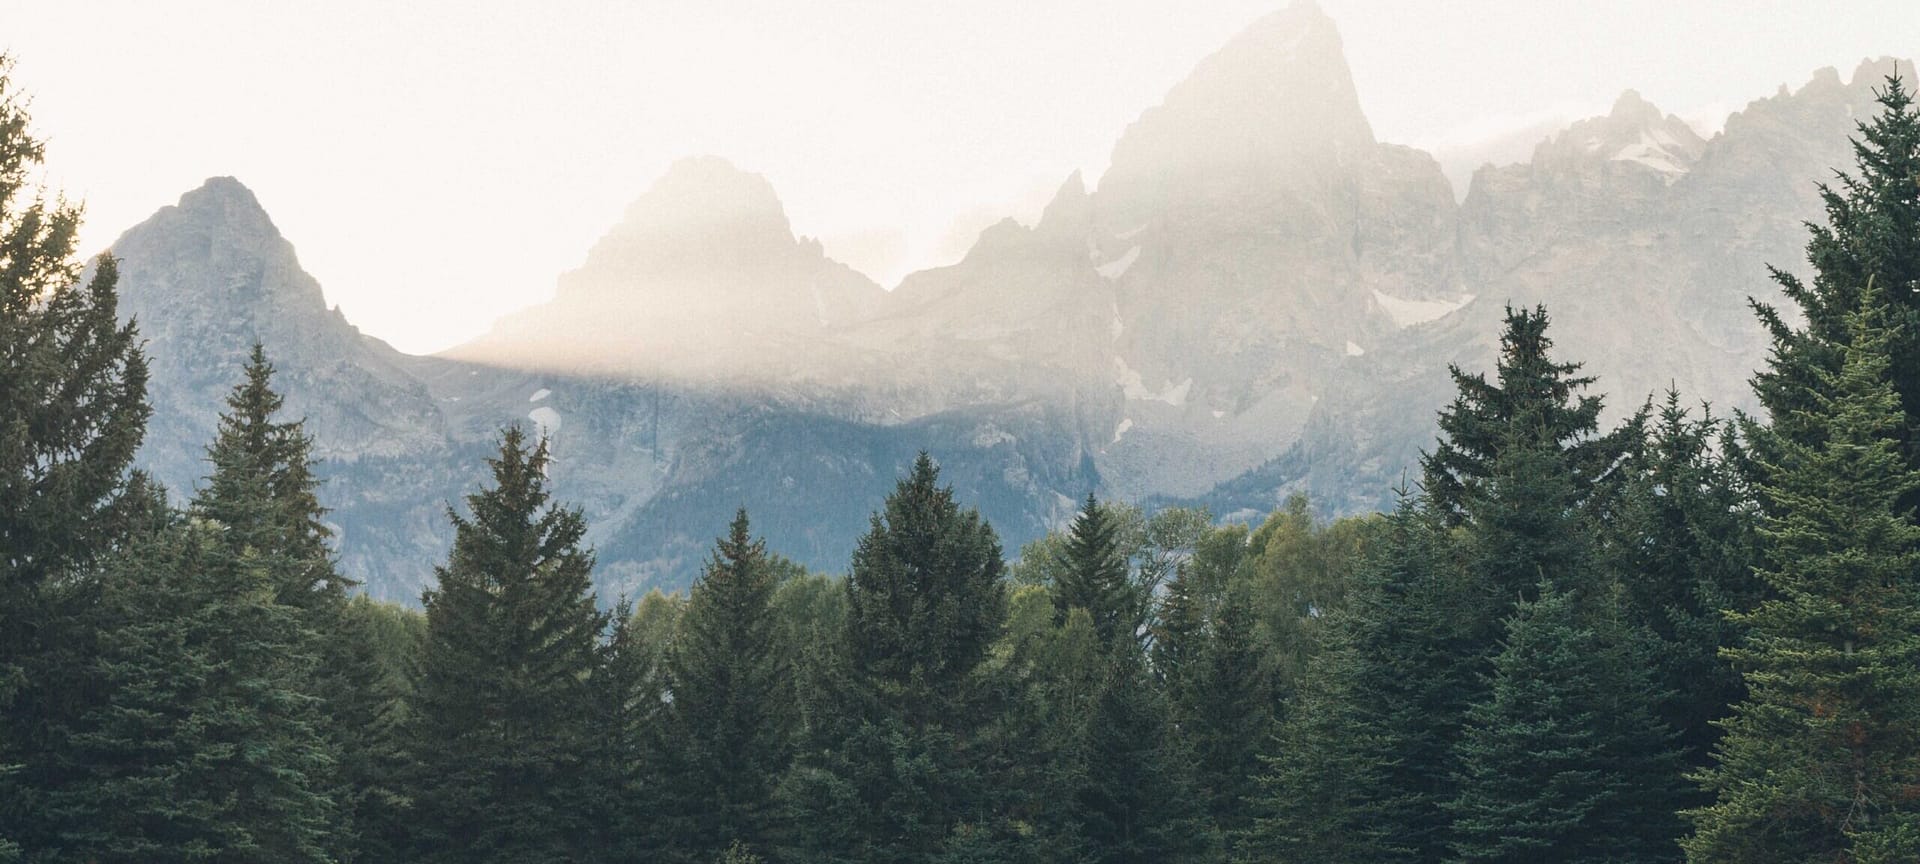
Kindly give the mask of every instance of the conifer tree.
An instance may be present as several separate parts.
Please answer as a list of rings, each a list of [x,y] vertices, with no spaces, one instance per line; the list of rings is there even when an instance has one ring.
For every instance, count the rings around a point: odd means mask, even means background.
[[[992,529],[972,510],[962,510],[927,455],[921,454],[858,544],[845,585],[847,608],[841,644],[845,659],[822,670],[831,673],[813,684],[832,707],[809,723],[806,752],[782,787],[792,831],[787,858],[798,861],[926,861],[999,847],[1001,809],[989,780],[993,756],[985,748],[991,719],[982,668],[1004,625],[1006,610],[1000,547]]]
[[[1257,793],[1256,779],[1260,773],[1259,753],[1275,730],[1275,697],[1272,679],[1255,633],[1251,605],[1243,590],[1228,591],[1208,623],[1205,639],[1185,674],[1168,680],[1174,724],[1191,755],[1196,792],[1215,833],[1222,838],[1238,837],[1250,827],[1251,815],[1246,802]]]
[[[673,814],[667,831],[682,860],[708,862],[737,844],[748,851],[769,849],[775,837],[774,784],[791,760],[790,663],[778,642],[772,605],[777,579],[763,541],[752,538],[746,511],[739,511],[726,536],[719,539],[705,572],[692,588],[667,662],[670,777],[665,780]]]
[[[1080,860],[1102,864],[1145,864],[1183,861],[1203,851],[1213,839],[1206,829],[1203,811],[1194,797],[1186,753],[1172,729],[1164,693],[1148,675],[1138,649],[1130,645],[1104,662],[1109,668],[1092,703],[1080,745],[1082,773],[1067,804],[1082,841]]]
[[[272,571],[255,557],[229,555],[216,526],[198,522],[164,531],[135,545],[107,568],[95,624],[100,632],[99,650],[86,674],[105,696],[64,732],[56,751],[71,779],[47,792],[43,807],[59,826],[56,837],[28,860],[119,862],[333,862],[336,810],[322,782],[331,775],[333,755],[321,727],[319,701],[290,683],[308,681],[315,658],[295,610],[278,602]]]
[[[1748,630],[1745,643],[1725,653],[1744,676],[1749,695],[1724,722],[1715,765],[1699,777],[1716,801],[1690,814],[1697,832],[1684,843],[1691,861],[1720,864],[1784,861],[1893,862],[1920,858],[1920,655],[1920,530],[1904,501],[1920,484],[1920,474],[1906,464],[1899,447],[1910,427],[1893,384],[1893,331],[1884,299],[1870,278],[1848,327],[1838,371],[1813,370],[1810,391],[1797,397],[1790,434],[1779,436],[1759,489],[1765,513],[1761,531],[1768,549],[1761,575],[1774,594],[1734,621]]]
[[[1889,380],[1908,420],[1893,434],[1908,465],[1920,465],[1920,448],[1914,432],[1920,428],[1920,111],[1911,88],[1895,71],[1877,92],[1878,114],[1857,123],[1858,135],[1853,141],[1855,169],[1820,187],[1828,224],[1811,226],[1806,258],[1814,271],[1811,283],[1776,267],[1771,274],[1799,315],[1787,316],[1768,303],[1753,304],[1774,342],[1767,368],[1754,378],[1754,391],[1770,416],[1774,435],[1814,445],[1823,427],[1801,423],[1803,412],[1817,413],[1819,386],[1825,375],[1838,374],[1852,332],[1848,320],[1873,280],[1889,333]],[[1772,437],[1761,435],[1755,446],[1766,449]]]
[[[1000,546],[992,528],[973,510],[961,510],[950,487],[940,486],[933,460],[922,452],[858,544],[846,583],[848,599],[847,640],[855,674],[869,682],[886,713],[914,728],[968,723],[974,687],[972,679],[1004,623],[1006,611]]]
[[[417,698],[408,737],[414,763],[409,791],[414,801],[415,853],[420,861],[483,862],[592,859],[602,838],[592,825],[593,802],[613,793],[592,782],[604,775],[590,769],[601,745],[592,679],[600,657],[599,637],[607,623],[591,592],[592,554],[580,545],[587,526],[579,512],[551,502],[546,479],[550,458],[546,442],[530,443],[516,426],[503,431],[498,455],[488,460],[494,485],[468,497],[470,518],[449,512],[456,534],[448,563],[436,569],[439,585],[425,593],[427,634]]]
[[[1144,598],[1138,596],[1131,576],[1127,551],[1120,548],[1119,527],[1108,508],[1104,507],[1090,494],[1071,526],[1064,551],[1062,568],[1053,587],[1057,622],[1063,622],[1072,608],[1086,609],[1103,644],[1116,644],[1121,640],[1133,641],[1144,616],[1141,612]]]
[[[1673,861],[1678,859],[1674,810],[1680,778],[1671,734],[1649,710],[1650,681],[1626,644],[1610,644],[1586,623],[1571,596],[1546,584],[1535,601],[1522,602],[1507,624],[1504,647],[1493,661],[1493,681],[1488,698],[1470,708],[1464,733],[1457,745],[1460,790],[1447,807],[1454,816],[1452,861],[1510,864],[1544,861],[1584,864]]]
[[[1280,729],[1262,756],[1261,792],[1251,804],[1255,822],[1238,845],[1242,861],[1311,861],[1344,864],[1437,862],[1447,856],[1452,817],[1444,808],[1457,794],[1452,750],[1468,708],[1477,696],[1486,647],[1478,641],[1479,618],[1486,607],[1482,584],[1465,577],[1456,543],[1437,512],[1405,498],[1365,556],[1347,607],[1337,613],[1325,637],[1329,641],[1303,680]]]
[[[329,544],[332,534],[317,496],[320,481],[313,471],[312,442],[301,421],[276,421],[285,400],[272,386],[273,369],[261,344],[256,342],[243,369],[244,379],[227,398],[228,410],[221,415],[214,443],[207,449],[212,471],[192,502],[195,514],[222,525],[230,546],[273,560],[279,601],[316,615],[332,617],[351,583],[335,571]]]
[[[1612,477],[1637,436],[1637,423],[1631,422],[1605,436],[1597,433],[1602,401],[1598,395],[1581,394],[1595,379],[1577,374],[1581,364],[1559,362],[1549,355],[1553,343],[1546,333],[1549,319],[1543,306],[1530,310],[1507,308],[1495,381],[1489,383],[1483,373],[1467,374],[1456,366],[1449,369],[1459,392],[1454,401],[1439,413],[1441,436],[1433,451],[1422,456],[1422,486],[1429,502],[1454,524],[1469,519],[1478,488],[1488,480],[1500,455],[1510,448],[1540,446],[1563,451],[1578,496],[1582,501]]]
[[[72,657],[85,654],[87,634],[72,629],[90,600],[86,583],[72,584],[74,574],[124,542],[128,529],[124,504],[131,460],[141,441],[149,411],[146,402],[147,371],[134,326],[117,321],[117,268],[104,255],[85,282],[74,255],[80,210],[32,185],[45,151],[31,132],[24,101],[10,80],[11,60],[0,54],[0,827],[0,856],[12,847],[31,851],[46,827],[31,798],[50,783],[51,730],[72,718],[77,692],[48,689],[76,673]]]
[[[1750,495],[1735,466],[1739,446],[1728,427],[1703,408],[1697,417],[1682,407],[1677,392],[1669,392],[1652,425],[1644,454],[1631,469],[1613,524],[1604,527],[1606,567],[1620,579],[1624,614],[1651,638],[1651,662],[1657,690],[1663,693],[1660,715],[1675,732],[1692,768],[1704,767],[1719,733],[1713,721],[1725,716],[1745,693],[1739,674],[1720,659],[1719,650],[1738,644],[1741,632],[1723,612],[1752,610],[1763,590],[1754,572],[1759,547]]]

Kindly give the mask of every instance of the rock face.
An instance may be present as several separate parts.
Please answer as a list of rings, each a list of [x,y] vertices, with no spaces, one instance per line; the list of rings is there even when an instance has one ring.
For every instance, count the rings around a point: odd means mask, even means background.
[[[324,301],[252,195],[232,179],[215,179],[120,238],[125,308],[140,319],[154,362],[155,419],[143,460],[180,493],[192,488],[215,417],[253,339],[268,345],[293,412],[307,416],[323,457],[344,567],[379,597],[416,598],[449,541],[443,507],[478,486],[499,425],[529,424],[553,440],[557,494],[586,510],[605,596],[686,584],[736,506],[747,505],[774,548],[818,569],[838,570],[897,474],[924,448],[999,530],[1009,551],[1068,517],[1082,495],[1203,501],[1222,514],[1265,510],[1298,489],[1334,513],[1379,507],[1432,436],[1434,411],[1450,396],[1447,364],[1490,368],[1504,304],[1547,304],[1560,352],[1600,376],[1616,416],[1668,385],[1721,406],[1747,406],[1746,381],[1766,350],[1745,298],[1771,295],[1765,264],[1797,265],[1806,220],[1820,213],[1814,182],[1851,161],[1846,138],[1894,61],[1867,63],[1848,80],[1827,69],[1802,88],[1752,103],[1710,141],[1629,91],[1609,112],[1548,137],[1525,163],[1481,168],[1461,204],[1429,154],[1377,141],[1361,111],[1332,21],[1308,2],[1262,19],[1206,60],[1124,133],[1097,185],[1070,176],[1034,226],[1008,220],[987,229],[959,264],[914,274],[889,293],[794,234],[768,182],[711,157],[678,162],[559,284],[555,296],[442,357],[407,357],[358,332]]]
[[[683,159],[630,207],[621,223],[594,245],[582,267],[561,277],[555,298],[500,322],[488,335],[448,352],[446,356],[505,366],[722,382],[757,382],[784,375],[781,350],[800,350],[827,330],[870,318],[885,294],[878,285],[845,265],[827,259],[818,241],[794,237],[782,206],[769,183],[716,157]]]

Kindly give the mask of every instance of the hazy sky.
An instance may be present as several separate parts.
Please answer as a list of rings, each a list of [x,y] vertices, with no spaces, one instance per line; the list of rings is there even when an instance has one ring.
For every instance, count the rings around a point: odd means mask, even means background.
[[[539,300],[665,167],[681,155],[716,154],[771,179],[799,233],[821,237],[828,250],[890,286],[903,271],[951,261],[980,227],[1006,214],[1028,218],[1074,168],[1096,179],[1119,132],[1203,57],[1282,0],[877,0],[822,2],[719,0],[567,0],[563,2],[279,2],[0,0],[0,50],[10,52],[49,152],[48,183],[87,203],[86,248],[103,249],[115,235],[212,175],[235,175],[256,192],[329,296],[360,327],[408,351],[438,350],[484,330],[495,317]],[[1911,0],[1841,2],[1464,0],[1320,0],[1340,26],[1363,105],[1382,140],[1455,150],[1603,110],[1627,87],[1712,133],[1727,112],[1831,65],[1848,74],[1863,56],[1920,54],[1920,17]]]

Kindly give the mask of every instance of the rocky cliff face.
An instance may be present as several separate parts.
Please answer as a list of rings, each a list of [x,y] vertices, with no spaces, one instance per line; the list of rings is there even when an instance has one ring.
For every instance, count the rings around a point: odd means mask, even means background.
[[[120,239],[126,302],[151,342],[156,414],[144,460],[177,490],[190,490],[219,405],[253,339],[267,343],[293,412],[307,416],[326,465],[344,567],[382,597],[414,598],[448,543],[443,507],[480,484],[492,436],[504,422],[532,425],[553,438],[557,494],[587,511],[605,596],[686,583],[736,506],[747,505],[775,548],[819,569],[839,569],[896,475],[924,448],[1000,530],[1009,551],[1067,517],[1083,494],[1204,501],[1221,513],[1262,511],[1297,489],[1339,513],[1381,506],[1433,433],[1433,413],[1449,396],[1448,364],[1490,368],[1503,304],[1547,304],[1560,352],[1600,376],[1616,416],[1666,386],[1722,406],[1747,404],[1745,381],[1766,350],[1745,298],[1771,295],[1764,264],[1797,265],[1805,220],[1819,215],[1814,183],[1850,161],[1846,138],[1893,61],[1867,63],[1848,80],[1827,69],[1804,87],[1752,103],[1710,141],[1629,91],[1609,112],[1548,137],[1525,163],[1481,168],[1461,204],[1429,154],[1377,141],[1361,111],[1332,21],[1307,2],[1261,20],[1201,64],[1123,134],[1097,184],[1069,177],[1036,225],[1000,222],[958,264],[912,275],[888,293],[794,234],[768,182],[713,158],[682,161],[640,199],[545,303],[502,321],[491,333],[442,357],[407,357],[355,331],[323,298],[250,193],[229,178],[211,181]]]

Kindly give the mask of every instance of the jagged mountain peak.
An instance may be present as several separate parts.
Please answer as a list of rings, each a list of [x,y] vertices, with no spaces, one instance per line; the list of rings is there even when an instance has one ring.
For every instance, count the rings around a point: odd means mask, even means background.
[[[1193,69],[1163,100],[1128,127],[1114,147],[1111,166],[1098,185],[1103,210],[1132,220],[1137,214],[1120,212],[1173,195],[1208,200],[1239,191],[1259,195],[1277,185],[1302,184],[1372,148],[1376,141],[1360,105],[1335,22],[1311,2],[1296,2],[1253,23]]]
[[[1676,116],[1664,112],[1630,88],[1618,97],[1608,114],[1580,121],[1544,142],[1536,150],[1533,161],[1537,167],[1550,169],[1606,163],[1616,166],[1629,166],[1653,171],[1670,183],[1687,174],[1704,150],[1706,143],[1687,123]]]
[[[771,183],[762,175],[742,170],[720,157],[700,156],[679,159],[628,207],[620,223],[593,246],[584,270],[606,267],[659,269],[704,268],[715,262],[744,267],[783,259],[804,251],[794,235],[783,206]]]

